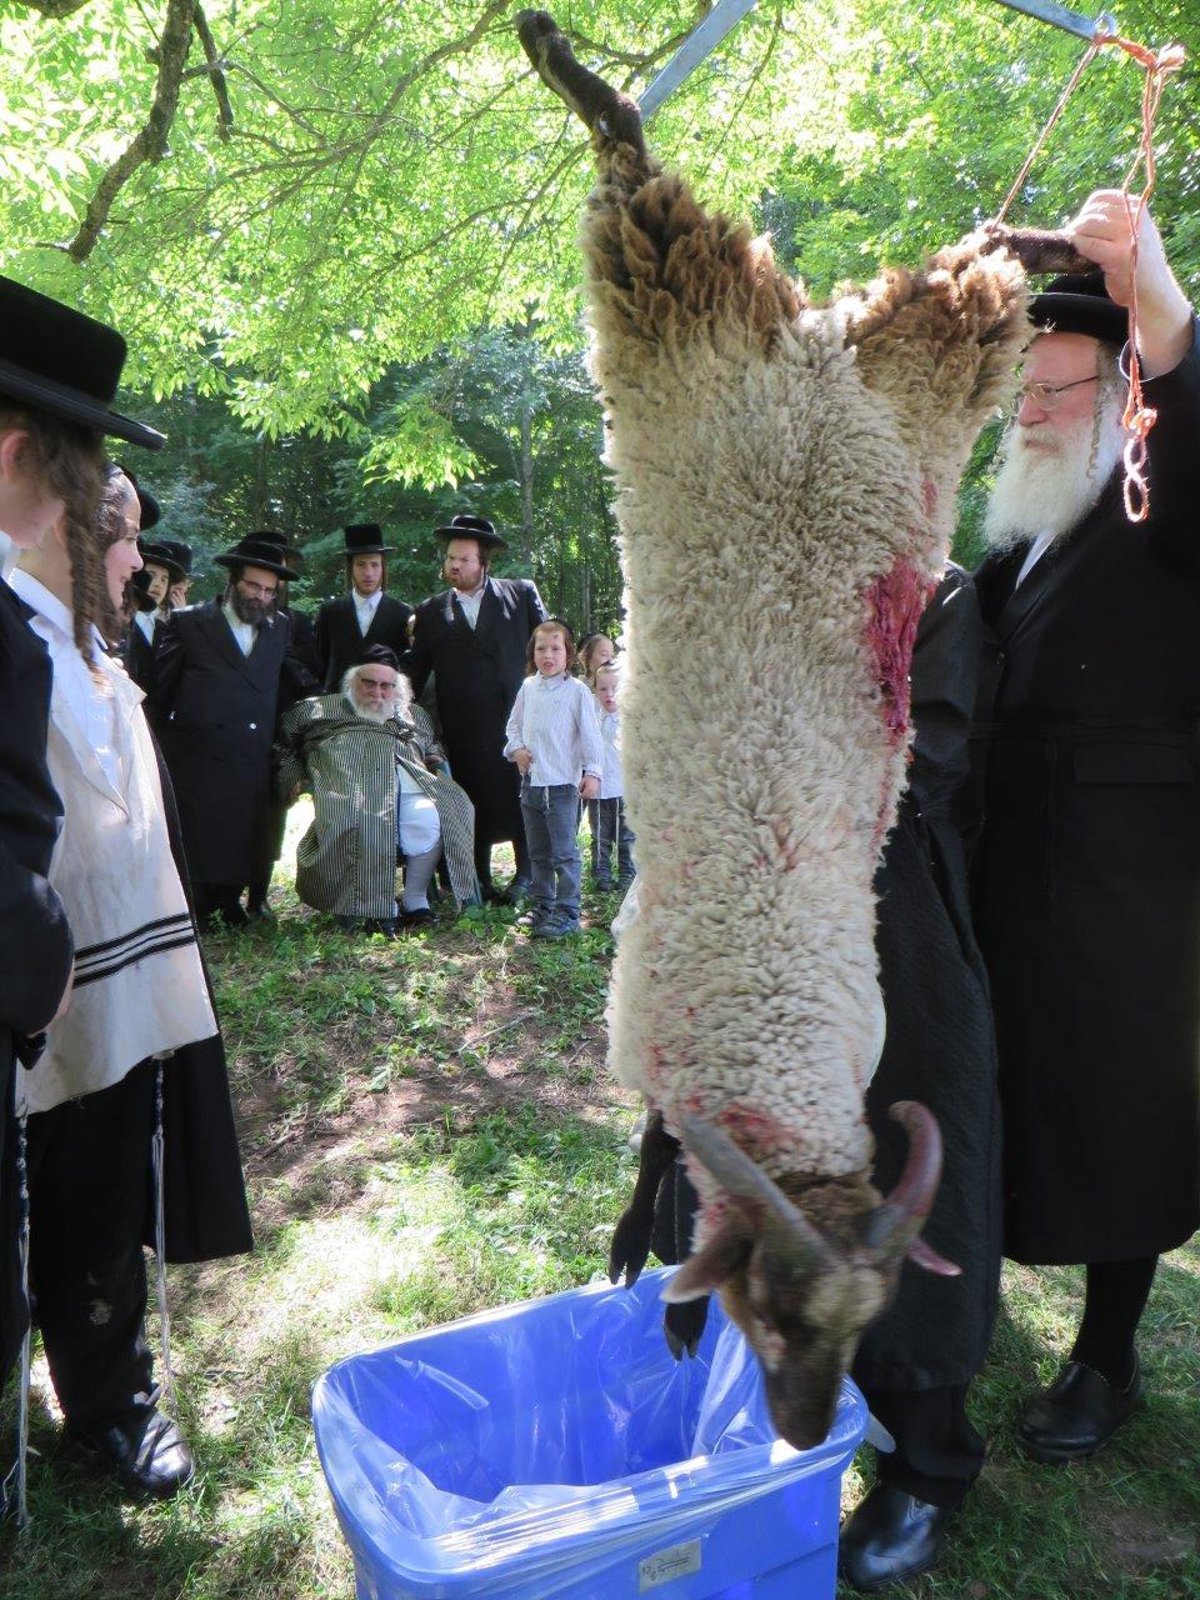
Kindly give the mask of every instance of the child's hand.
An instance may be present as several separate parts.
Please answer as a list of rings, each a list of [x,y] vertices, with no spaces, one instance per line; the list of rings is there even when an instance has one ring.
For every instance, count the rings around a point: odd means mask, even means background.
[[[581,796],[585,801],[597,798],[600,786],[600,778],[593,774],[583,776],[579,790]]]
[[[532,752],[523,746],[515,751],[512,758],[522,776],[528,776],[532,764]]]

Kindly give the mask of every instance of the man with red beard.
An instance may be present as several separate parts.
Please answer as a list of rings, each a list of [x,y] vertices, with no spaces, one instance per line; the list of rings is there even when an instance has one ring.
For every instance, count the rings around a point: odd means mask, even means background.
[[[979,748],[985,757],[984,820],[975,866],[976,918],[993,991],[1005,1131],[1005,1254],[1019,1262],[1086,1264],[1086,1302],[1077,1337],[1053,1386],[1028,1402],[1019,1426],[1020,1447],[1035,1461],[1083,1460],[1104,1445],[1140,1401],[1143,1385],[1134,1340],[1160,1253],[1185,1243],[1200,1222],[1200,652],[1200,361],[1195,320],[1148,213],[1143,215],[1135,254],[1123,196],[1099,191],[1070,226],[1075,245],[1098,270],[1057,280],[1032,303],[1037,335],[1025,363],[1025,385],[985,523],[991,550],[975,577],[984,616],[995,637],[986,659]],[[1123,507],[1122,380],[1136,272],[1137,336],[1147,404],[1158,412],[1149,443],[1150,518],[1134,525]]]

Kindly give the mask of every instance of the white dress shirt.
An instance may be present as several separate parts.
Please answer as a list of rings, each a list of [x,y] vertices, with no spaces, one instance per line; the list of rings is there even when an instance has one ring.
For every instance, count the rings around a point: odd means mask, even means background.
[[[372,624],[383,594],[382,589],[376,590],[372,595],[363,596],[354,588],[352,595],[361,635],[365,638]]]

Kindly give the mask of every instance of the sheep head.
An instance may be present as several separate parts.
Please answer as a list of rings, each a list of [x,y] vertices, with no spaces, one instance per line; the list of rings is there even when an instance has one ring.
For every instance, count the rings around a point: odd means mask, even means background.
[[[959,1271],[918,1238],[932,1205],[941,1169],[941,1142],[937,1123],[926,1108],[914,1102],[898,1102],[888,1113],[904,1125],[910,1140],[909,1160],[895,1190],[883,1201],[863,1173],[801,1184],[795,1201],[773,1181],[716,1125],[691,1114],[679,1118],[685,1149],[719,1183],[728,1203],[714,1232],[669,1282],[664,1298],[679,1304],[718,1289],[728,1315],[742,1330],[760,1362],[772,1417],[782,1437],[799,1450],[823,1441],[832,1424],[842,1376],[850,1368],[861,1334],[892,1297],[906,1254],[925,1269],[953,1276]]]

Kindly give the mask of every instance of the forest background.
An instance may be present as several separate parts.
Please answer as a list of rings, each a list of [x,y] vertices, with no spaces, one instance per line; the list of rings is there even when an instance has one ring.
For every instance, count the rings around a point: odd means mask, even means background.
[[[592,170],[584,132],[531,76],[514,36],[515,0],[423,0],[421,6],[326,0],[0,0],[0,269],[120,327],[131,345],[122,404],[169,434],[163,455],[135,462],[166,508],[163,532],[194,544],[203,595],[213,554],[253,529],[278,529],[308,557],[300,604],[340,591],[342,524],[378,520],[397,549],[389,582],[412,600],[439,587],[431,529],[459,509],[491,516],[511,540],[505,571],[535,575],[551,608],[587,629],[618,624],[620,578],[599,408],[585,370],[577,229]],[[886,262],[910,264],[994,214],[1081,52],[1082,42],[986,0],[764,0],[653,120],[655,150],[687,172],[702,199],[771,230],[779,260],[820,296]],[[1011,220],[1056,225],[1095,187],[1121,184],[1139,145],[1142,72],[1123,53],[1106,49],[1092,65],[1010,212]],[[1181,41],[1189,61],[1170,81],[1157,129],[1157,213],[1188,291],[1200,290],[1200,14],[1192,0],[1128,0],[1117,16],[1123,34],[1152,46]],[[677,0],[564,0],[557,11],[584,61],[638,95],[710,6]],[[985,431],[964,485],[958,555],[971,562],[998,426]]]

